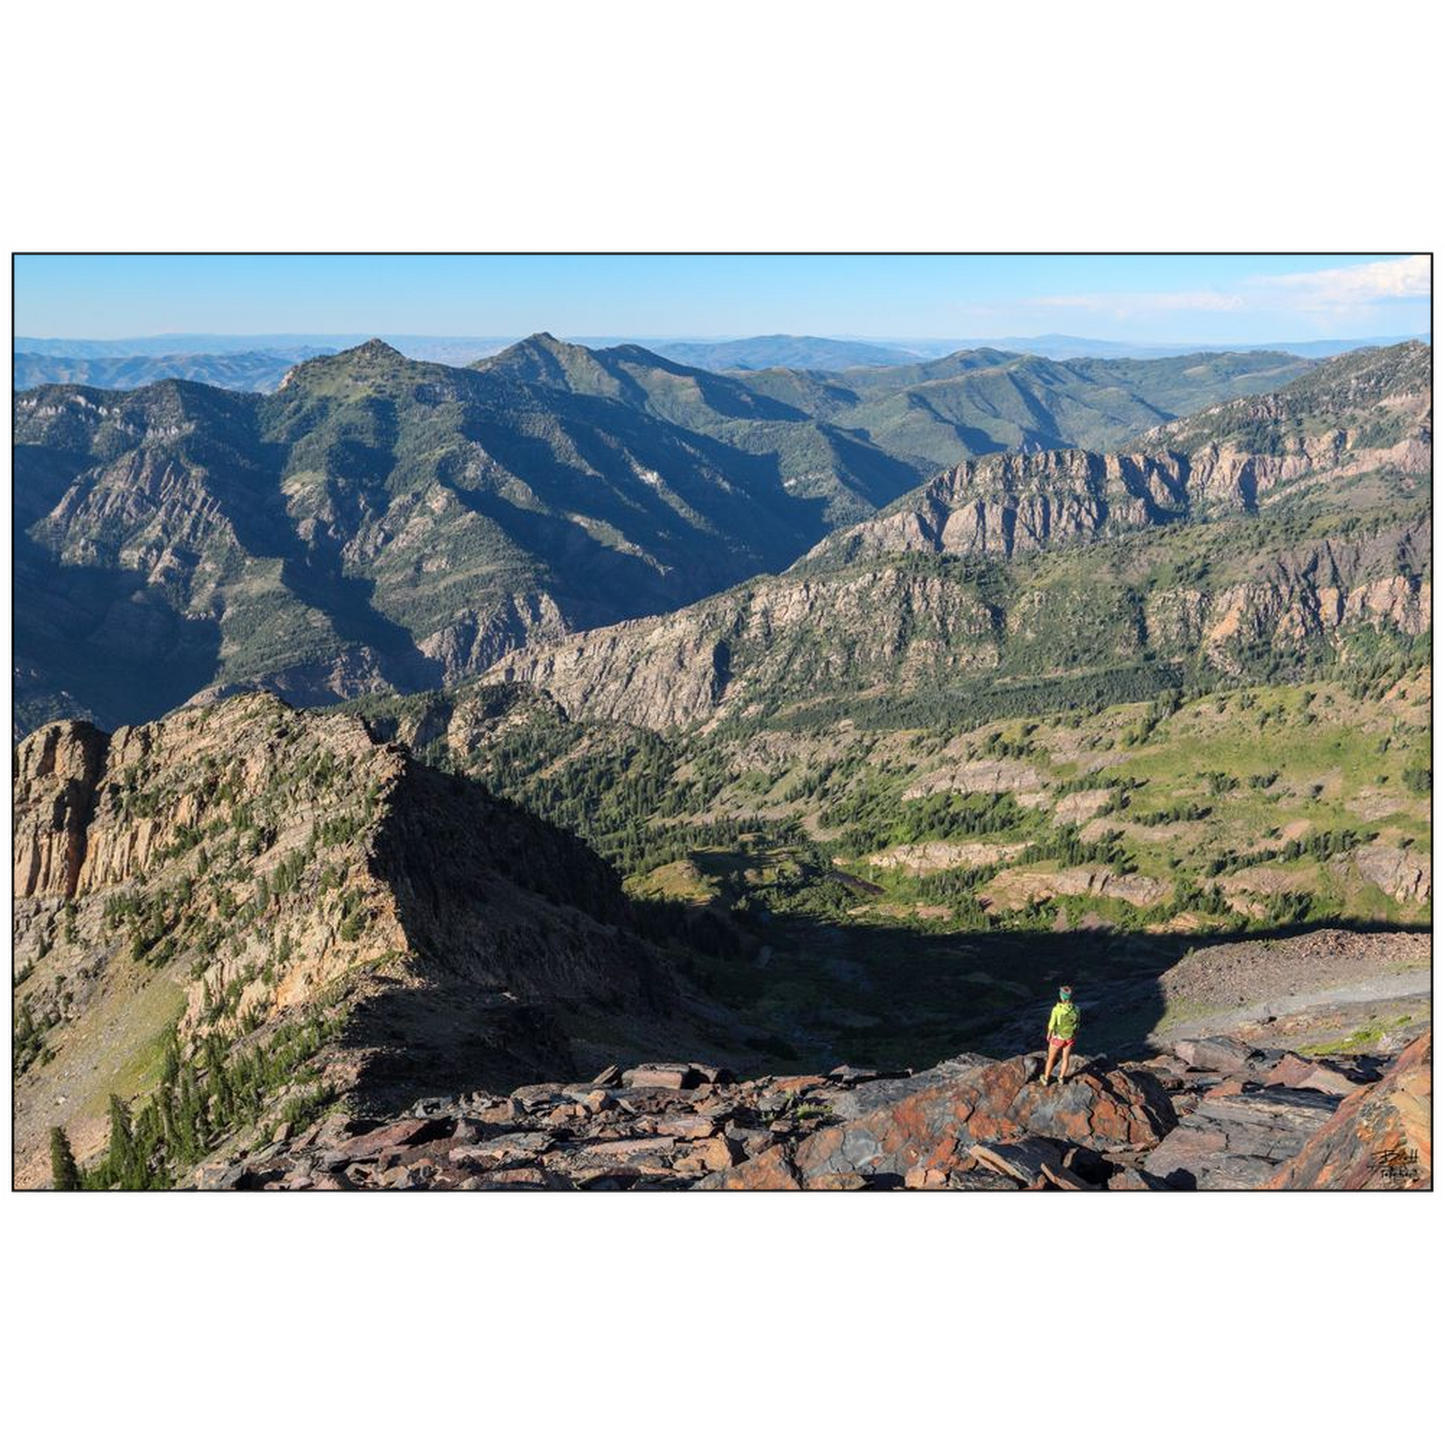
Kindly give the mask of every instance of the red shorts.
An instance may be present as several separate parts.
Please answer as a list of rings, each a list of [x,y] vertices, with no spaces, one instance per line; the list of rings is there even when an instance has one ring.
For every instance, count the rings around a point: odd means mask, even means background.
[[[1048,1043],[1052,1046],[1063,1048],[1071,1048],[1075,1042],[1073,1038],[1066,1039],[1051,1035],[1048,1038]]]

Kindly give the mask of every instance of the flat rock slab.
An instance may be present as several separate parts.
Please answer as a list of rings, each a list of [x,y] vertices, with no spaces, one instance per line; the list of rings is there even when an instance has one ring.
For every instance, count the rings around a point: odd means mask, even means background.
[[[1240,1075],[1253,1079],[1262,1079],[1281,1058],[1281,1050],[1259,1049],[1232,1038],[1217,1036],[1175,1042],[1173,1052],[1193,1069],[1230,1075]]]
[[[1024,1187],[1016,1180],[1006,1175],[981,1167],[966,1171],[952,1171],[948,1173],[945,1188],[951,1191],[984,1192],[1016,1192]]]
[[[1351,1078],[1343,1068],[1319,1059],[1309,1059],[1293,1053],[1286,1053],[1266,1075],[1265,1082],[1294,1088],[1311,1089],[1341,1097],[1347,1096],[1364,1086],[1364,1081]]]
[[[643,1064],[623,1073],[623,1084],[630,1089],[693,1089],[705,1081],[703,1075],[690,1064],[654,1064]]]
[[[1284,1164],[1299,1154],[1312,1137],[1331,1120],[1339,1100],[1314,1090],[1301,1090],[1272,1085],[1228,1095],[1214,1093],[1201,1099],[1197,1107],[1144,1161],[1148,1173],[1173,1187],[1202,1190],[1256,1188],[1266,1183]]]
[[[1006,1175],[1027,1186],[1037,1185],[1043,1179],[1047,1168],[1063,1169],[1064,1147],[1049,1139],[1029,1138],[1014,1144],[972,1144],[969,1151],[973,1158],[986,1167]]]
[[[1168,1191],[1171,1187],[1156,1177],[1133,1166],[1122,1166],[1110,1177],[1105,1187],[1108,1191]]]
[[[423,1118],[405,1118],[345,1139],[326,1151],[322,1158],[323,1167],[334,1168],[348,1163],[377,1158],[384,1152],[390,1152],[446,1136],[453,1125],[450,1117]]]
[[[854,1119],[900,1101],[913,1094],[959,1080],[979,1069],[998,1061],[981,1054],[967,1053],[942,1062],[932,1068],[910,1075],[884,1074],[871,1081],[859,1084],[833,1101],[833,1114],[840,1119]]]
[[[873,1081],[907,1077],[906,1071],[877,1069],[844,1064],[837,1066],[828,1072],[828,1078],[844,1085],[854,1086]]]
[[[656,1134],[675,1139],[694,1140],[705,1139],[717,1132],[718,1126],[716,1120],[702,1115],[691,1115],[678,1118],[664,1118],[655,1121],[652,1126]]]
[[[555,1144],[553,1135],[536,1132],[516,1132],[501,1135],[489,1140],[473,1143],[460,1144],[449,1151],[448,1158],[452,1163],[489,1165],[505,1161],[531,1159],[543,1153]]]

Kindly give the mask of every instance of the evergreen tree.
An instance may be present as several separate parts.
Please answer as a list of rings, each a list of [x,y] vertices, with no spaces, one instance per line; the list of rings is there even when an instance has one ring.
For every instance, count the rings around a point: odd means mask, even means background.
[[[137,1173],[136,1152],[129,1109],[119,1097],[114,1094],[110,1095],[110,1134],[106,1170],[108,1183],[125,1188],[136,1187],[133,1181]]]
[[[74,1158],[67,1134],[61,1126],[52,1127],[50,1138],[50,1146],[53,1186],[56,1190],[81,1190],[84,1186],[82,1176]]]

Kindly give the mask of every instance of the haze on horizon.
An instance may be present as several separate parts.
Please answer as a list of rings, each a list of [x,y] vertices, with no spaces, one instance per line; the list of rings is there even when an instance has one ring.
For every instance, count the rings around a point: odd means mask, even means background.
[[[810,255],[390,255],[19,255],[15,257],[15,331],[21,337],[107,340],[144,337],[405,335],[507,338],[544,330],[570,338],[722,338],[783,334],[886,340],[1082,336],[1123,343],[1225,345],[1430,334],[1431,257],[1424,255],[972,255],[968,256]]]

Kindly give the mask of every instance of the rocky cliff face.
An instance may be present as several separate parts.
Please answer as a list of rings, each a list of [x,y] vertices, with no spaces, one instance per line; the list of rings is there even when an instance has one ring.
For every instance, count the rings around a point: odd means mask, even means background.
[[[1360,541],[1327,541],[1251,556],[1232,547],[1227,531],[1208,537],[1220,564],[1204,584],[1137,586],[1083,569],[1076,578],[1034,586],[1028,573],[1008,575],[996,591],[961,573],[923,571],[892,558],[784,575],[659,618],[582,633],[553,644],[519,648],[484,675],[489,682],[522,682],[544,689],[571,711],[658,729],[699,724],[718,714],[738,715],[821,696],[947,689],[1010,667],[1021,675],[1117,665],[1147,657],[1204,661],[1227,675],[1245,676],[1258,650],[1339,649],[1357,629],[1415,638],[1429,632],[1432,618],[1428,518],[1384,527]]]
[[[544,689],[570,710],[661,729],[693,724],[774,691],[797,694],[844,685],[860,674],[897,676],[905,686],[935,676],[944,668],[987,668],[998,662],[1000,620],[994,608],[943,579],[883,566],[840,578],[784,577],[661,618],[580,634],[552,646],[519,649],[486,674],[487,681],[523,683]]]
[[[1049,451],[1030,453],[1007,453],[968,461],[935,477],[923,490],[882,515],[824,539],[809,557],[850,561],[912,552],[1006,557],[1076,540],[1180,520],[1189,514],[1188,464],[1178,457],[1101,455],[1080,451]]]
[[[70,898],[75,894],[86,854],[87,833],[109,740],[106,735],[86,722],[63,722],[38,731],[17,750],[14,789],[15,818],[14,861],[14,887],[16,899],[43,896]]]
[[[1294,488],[1340,481],[1384,470],[1407,475],[1428,475],[1431,462],[1431,407],[1427,349],[1411,343],[1371,360],[1370,352],[1340,358],[1275,395],[1245,398],[1143,434],[1137,452],[1102,455],[1085,451],[1007,453],[965,462],[943,473],[878,516],[825,538],[809,556],[843,562],[913,552],[958,556],[1012,556],[1076,541],[1275,505]]]
[[[17,754],[14,933],[18,1007],[31,1022],[26,1065],[17,1085],[17,1159],[27,1159],[51,1124],[66,1123],[82,1149],[92,1140],[108,1094],[142,1086],[172,1025],[182,1056],[196,1056],[211,1037],[230,1055],[258,1046],[299,1019],[322,1019],[333,1042],[324,1067],[333,1089],[396,1098],[426,1080],[520,1080],[570,1057],[557,1010],[646,1013],[667,1005],[670,987],[646,947],[627,933],[628,910],[614,874],[582,844],[466,780],[435,775],[398,747],[374,744],[357,718],[298,714],[267,694],[251,694],[106,736],[84,722],[55,724],[25,739]]]

